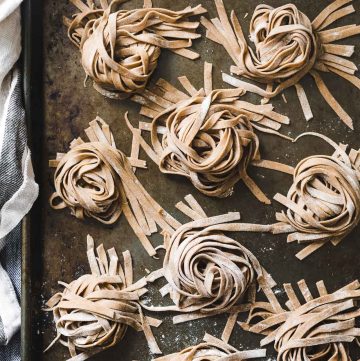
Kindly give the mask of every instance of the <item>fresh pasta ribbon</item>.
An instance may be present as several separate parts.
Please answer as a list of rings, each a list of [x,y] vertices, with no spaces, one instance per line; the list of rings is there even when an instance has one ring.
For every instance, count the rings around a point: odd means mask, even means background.
[[[186,203],[180,202],[175,206],[193,220],[183,225],[170,237],[164,237],[165,256],[162,269],[156,271],[149,277],[149,282],[163,276],[168,282],[160,291],[162,297],[169,295],[175,305],[169,306],[151,306],[143,305],[147,310],[157,312],[171,311],[182,313],[173,317],[174,324],[224,313],[229,313],[230,315],[222,336],[223,341],[227,342],[229,339],[239,313],[248,311],[255,298],[257,283],[266,294],[276,284],[271,277],[262,267],[257,259],[249,250],[227,235],[229,232],[248,231],[253,230],[251,225],[236,223],[240,218],[239,213],[235,212],[212,217],[208,217],[193,196],[189,195],[185,197]],[[280,309],[277,300],[273,297],[273,308]]]
[[[280,233],[284,231],[288,232],[288,242],[297,242],[301,244],[307,244],[296,256],[301,260],[305,258],[329,242],[336,246],[359,224],[360,218],[360,152],[353,149],[347,152],[347,146],[337,144],[327,137],[317,133],[304,133],[299,138],[305,136],[314,136],[319,137],[334,147],[335,151],[331,156],[321,155],[315,155],[304,159],[298,163],[293,172],[293,183],[286,196],[277,193],[273,199],[285,206],[287,210],[275,214],[279,224],[272,229],[272,233]]]
[[[140,297],[148,291],[145,287],[147,282],[145,277],[134,283],[132,261],[129,250],[123,253],[124,265],[119,262],[118,255],[113,247],[106,251],[102,244],[96,248],[92,237],[88,235],[87,240],[87,254],[91,273],[84,275],[68,284],[62,282],[58,283],[64,287],[63,291],[56,294],[47,302],[47,311],[51,311],[53,314],[57,335],[46,351],[58,341],[69,349],[71,357],[68,361],[85,360],[92,356],[121,342],[129,325],[137,331],[144,332],[151,352],[157,354],[161,353],[150,328],[160,326],[161,321],[145,316],[139,302]]]
[[[284,289],[288,298],[285,309],[277,312],[269,302],[257,302],[252,307],[247,321],[239,324],[245,330],[265,336],[260,343],[262,347],[273,343],[278,354],[277,361],[328,360],[352,361],[349,354],[348,345],[356,340],[360,335],[360,329],[354,324],[360,315],[360,310],[358,306],[358,301],[360,297],[360,285],[357,280],[329,295],[323,281],[319,281],[316,285],[319,293],[318,297],[314,298],[305,281],[301,279],[298,283],[299,289],[305,301],[303,304],[296,295],[294,288],[289,284],[284,284]]]
[[[152,123],[140,122],[139,129],[132,126],[126,114],[125,119],[136,140],[143,148],[151,159],[158,165],[161,172],[167,174],[175,174],[187,177],[199,191],[206,195],[214,197],[225,197],[231,194],[234,186],[238,181],[242,180],[259,201],[267,204],[271,203],[268,198],[248,175],[247,168],[254,161],[260,160],[259,143],[255,130],[280,135],[277,131],[283,124],[289,124],[289,119],[285,116],[274,112],[271,104],[255,105],[239,99],[246,92],[241,89],[228,89],[212,90],[212,65],[205,62],[204,73],[204,89],[197,90],[186,77],[179,77],[180,81],[187,93],[181,91],[162,79],[157,82],[156,86],[145,91],[141,94],[133,96],[132,100],[141,104],[141,114],[153,119]],[[151,132],[151,146],[147,144],[141,136],[141,130],[147,130]],[[291,138],[281,135],[284,139],[291,140]]]
[[[104,224],[112,224],[116,222],[122,213],[123,213],[149,255],[153,256],[157,253],[147,237],[157,231],[157,225],[171,234],[178,228],[181,224],[166,212],[147,192],[136,177],[131,166],[146,167],[145,163],[133,158],[128,159],[116,146],[113,135],[108,125],[98,116],[85,131],[89,141],[85,142],[80,138],[74,139],[67,154],[58,153],[57,158],[49,162],[50,167],[55,167],[54,181],[55,191],[50,198],[50,204],[53,209],[60,209],[69,208],[76,218],[82,219],[86,217],[93,218]]]
[[[197,345],[189,347],[179,352],[158,358],[153,361],[209,361],[207,360],[216,361],[228,361],[239,360],[243,361],[253,359],[257,359],[266,357],[266,350],[263,349],[240,351],[227,343],[208,334],[205,334],[203,342]]]
[[[235,65],[230,68],[232,73],[267,85],[266,89],[262,88],[224,73],[223,80],[227,83],[257,94],[267,99],[272,98],[291,86],[295,86],[306,119],[311,120],[313,116],[305,91],[299,82],[305,75],[309,74],[313,77],[318,88],[325,100],[347,126],[353,129],[353,121],[333,96],[320,76],[320,72],[331,72],[340,76],[360,89],[360,79],[354,75],[358,69],[355,63],[349,60],[354,52],[354,46],[334,43],[337,41],[360,34],[360,25],[351,24],[329,29],[330,25],[356,11],[349,0],[335,0],[328,6],[312,21],[293,4],[287,4],[276,8],[263,4],[257,6],[250,23],[250,39],[255,47],[255,51],[249,46],[235,12],[232,11],[229,19],[224,5],[223,0],[214,0],[217,8],[219,18],[209,20],[202,16],[201,22],[207,30],[207,37],[213,41],[223,46],[232,59]]]
[[[192,41],[202,36],[196,32],[200,22],[189,21],[189,17],[196,16],[207,12],[202,6],[188,7],[180,11],[175,11],[159,8],[152,8],[151,1],[145,1],[143,9],[126,10],[121,9],[121,5],[128,0],[114,0],[109,4],[107,0],[102,0],[98,7],[93,0],[87,0],[85,4],[82,0],[70,0],[80,10],[71,19],[65,18],[64,21],[68,28],[68,37],[81,51],[81,62],[86,74],[94,81],[94,88],[106,97],[123,99],[135,93],[143,90],[156,67],[162,49],[168,49],[179,55],[191,59],[196,59],[200,55],[187,48],[192,47]]]

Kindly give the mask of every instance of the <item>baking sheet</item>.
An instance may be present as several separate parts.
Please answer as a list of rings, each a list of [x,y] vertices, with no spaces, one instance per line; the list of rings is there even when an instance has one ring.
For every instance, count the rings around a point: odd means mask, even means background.
[[[25,39],[25,96],[34,156],[34,164],[42,195],[24,227],[23,310],[23,360],[45,360],[58,361],[68,359],[68,350],[57,343],[46,355],[41,352],[54,339],[55,331],[51,314],[43,312],[44,301],[59,290],[58,280],[68,282],[89,271],[86,256],[86,234],[91,234],[98,245],[102,241],[106,247],[114,246],[118,252],[128,249],[133,254],[136,280],[145,274],[145,269],[154,270],[161,267],[161,260],[154,260],[147,255],[124,217],[113,226],[105,226],[92,220],[80,221],[71,216],[68,210],[54,212],[48,204],[48,199],[53,190],[52,183],[53,170],[48,169],[47,162],[58,152],[66,152],[71,139],[82,135],[89,121],[99,115],[109,123],[119,148],[129,155],[131,144],[131,135],[124,122],[124,113],[128,110],[134,125],[141,118],[138,114],[139,106],[129,101],[107,100],[93,89],[90,81],[84,89],[84,73],[80,65],[80,53],[67,38],[66,28],[62,23],[62,15],[72,16],[74,8],[68,1],[50,0],[28,0],[24,6]],[[358,258],[360,251],[359,232],[358,228],[337,247],[325,246],[301,263],[294,255],[302,247],[286,244],[286,235],[250,234],[237,234],[233,236],[253,252],[278,283],[280,296],[282,283],[305,279],[313,291],[316,280],[323,279],[331,292],[360,276]],[[323,78],[334,95],[354,119],[355,131],[349,130],[323,100],[311,78],[307,77],[302,81],[309,98],[315,118],[307,124],[304,118],[294,88],[285,92],[287,105],[280,96],[272,101],[277,111],[290,117],[292,125],[281,128],[283,133],[295,136],[305,131],[319,131],[337,141],[359,148],[360,111],[359,90],[334,75],[324,74]],[[167,210],[181,221],[187,219],[173,206],[191,192],[210,215],[240,210],[243,222],[272,223],[276,211],[282,208],[274,202],[269,206],[261,205],[241,183],[236,185],[234,194],[228,199],[211,199],[199,194],[185,178],[162,175],[142,151],[142,158],[148,160],[148,170],[137,170],[137,175],[147,191]],[[156,80],[161,77],[178,86],[177,77],[186,74],[198,88],[202,86],[203,61],[214,63],[214,87],[227,87],[221,80],[221,71],[228,72],[231,61],[222,48],[204,37],[194,43],[194,49],[200,52],[201,59],[193,62],[163,50],[157,70],[151,79]],[[170,314],[154,316],[164,318],[164,324],[153,332],[164,354],[180,350],[201,340],[205,332],[220,337],[226,320],[225,315],[173,326]],[[323,142],[313,138],[305,138],[295,144],[270,136],[260,134],[262,158],[294,165],[305,156],[313,154],[331,153],[331,149]],[[112,349],[95,356],[93,360],[151,361],[144,335],[129,329],[122,342]],[[270,198],[278,192],[286,193],[291,183],[291,177],[264,169],[251,169],[249,173]],[[235,9],[246,33],[251,15],[259,1],[224,0],[228,10]],[[240,349],[258,348],[260,338],[235,327],[230,343]],[[295,4],[312,19],[331,1],[293,0]],[[179,9],[200,3],[195,1],[154,0],[155,6]],[[360,0],[354,0],[354,5],[358,12],[339,22],[346,24],[359,22]],[[360,36],[343,42],[358,45],[353,61],[358,65],[360,60]],[[161,281],[151,288],[152,304],[164,303],[157,291]],[[211,17],[217,15],[212,0],[203,0],[201,4],[208,9]],[[129,8],[142,6],[142,0],[132,0],[123,6]],[[245,99],[258,103],[260,98],[254,95],[246,95]],[[269,0],[266,4],[278,6],[288,2]],[[274,360],[275,356],[270,346],[267,360]],[[160,237],[153,236],[153,244],[160,244]]]

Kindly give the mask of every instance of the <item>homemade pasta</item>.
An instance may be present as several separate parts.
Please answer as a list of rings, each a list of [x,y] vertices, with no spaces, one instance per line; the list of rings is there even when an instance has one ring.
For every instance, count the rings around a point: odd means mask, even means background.
[[[255,256],[246,248],[229,236],[229,232],[251,231],[253,226],[234,222],[240,219],[240,214],[236,212],[210,217],[206,216],[202,208],[190,194],[184,198],[188,204],[181,202],[177,203],[177,208],[194,220],[184,224],[171,236],[167,235],[164,239],[165,256],[162,269],[156,271],[149,277],[149,281],[153,281],[160,277],[165,277],[168,283],[160,291],[162,296],[169,295],[175,305],[169,306],[142,306],[148,310],[157,312],[172,311],[182,313],[173,318],[173,323],[179,323],[229,312],[230,316],[222,336],[222,338],[226,343],[229,339],[239,313],[248,311],[255,298],[257,284],[266,293],[276,284],[269,274],[264,270]],[[277,301],[274,297],[275,309]]]
[[[137,179],[133,171],[132,166],[146,167],[145,163],[137,159],[127,158],[116,146],[113,135],[109,127],[101,118],[97,117],[85,131],[90,141],[86,142],[79,137],[71,143],[69,152],[65,154],[59,152],[56,160],[50,161],[50,166],[55,167],[54,182],[55,190],[50,199],[50,205],[55,209],[69,208],[76,218],[82,219],[86,217],[93,218],[104,224],[112,224],[116,222],[122,213],[124,213],[130,225],[148,253],[153,257],[156,253],[147,236],[157,232],[157,225],[172,234],[181,224],[172,217],[150,196]]]
[[[63,291],[54,295],[47,303],[48,311],[52,311],[56,328],[57,336],[48,349],[52,347],[57,341],[68,348],[71,355],[71,360],[85,360],[97,353],[113,346],[120,342],[129,326],[138,331],[144,332],[151,352],[157,354],[161,353],[151,330],[151,326],[158,327],[162,322],[144,315],[138,300],[146,291],[146,279],[144,278],[135,283],[133,281],[133,272],[131,256],[129,251],[123,252],[124,264],[123,268],[113,247],[106,252],[102,244],[95,249],[93,237],[87,236],[87,253],[91,274],[86,274],[69,284],[58,282],[64,287]]]
[[[352,148],[348,154],[346,145],[338,145],[330,139],[318,133],[305,133],[298,137],[309,136],[319,137],[336,149],[332,155],[314,155],[300,161],[293,171],[293,183],[286,196],[276,193],[274,199],[286,207],[286,211],[278,212],[275,218],[281,223],[275,224],[272,230],[275,233],[285,232],[289,233],[288,242],[296,242],[308,244],[296,256],[301,260],[305,258],[318,249],[329,242],[336,246],[360,223],[360,152]]]
[[[306,303],[300,302],[291,284],[285,284],[284,288],[288,298],[286,305],[287,309],[275,310],[269,302],[258,302],[253,305],[246,323],[240,323],[243,329],[265,336],[261,342],[261,348],[274,342],[274,347],[278,354],[277,361],[328,360],[351,361],[352,359],[349,354],[348,345],[356,340],[360,333],[360,329],[355,326],[355,321],[360,315],[360,310],[358,306],[358,300],[360,296],[360,282],[355,281],[331,294],[328,293],[322,280],[316,284],[320,296],[314,298],[304,280],[300,280],[298,286]]]
[[[132,126],[125,115],[126,121],[134,136],[154,162],[158,165],[161,172],[168,174],[175,174],[187,177],[199,191],[206,195],[214,197],[225,197],[231,195],[234,185],[241,179],[260,202],[269,204],[270,200],[265,195],[248,175],[247,168],[252,162],[260,159],[258,136],[253,131],[257,130],[280,135],[277,130],[284,124],[288,124],[289,118],[273,111],[273,107],[269,104],[263,105],[255,105],[239,99],[246,92],[241,89],[228,89],[212,90],[211,64],[205,62],[204,81],[204,89],[196,90],[185,76],[179,79],[189,95],[178,90],[164,80],[160,79],[155,87],[139,95],[133,96],[133,100],[143,105],[140,113],[153,119],[152,124],[140,123],[141,128],[151,131],[151,147],[143,140],[137,129]],[[281,135],[288,140],[292,138]]]
[[[188,49],[192,45],[192,41],[202,36],[196,32],[200,22],[189,21],[189,17],[203,14],[207,11],[200,5],[193,8],[189,6],[181,11],[174,11],[158,8],[152,8],[151,1],[145,1],[145,8],[130,10],[121,9],[121,5],[127,0],[114,0],[109,4],[107,0],[101,0],[99,7],[91,0],[87,0],[85,4],[82,0],[72,0],[72,2],[79,10],[72,19],[64,18],[65,23],[68,27],[68,38],[81,50],[81,62],[87,76],[93,79],[95,89],[107,97],[123,99],[135,93],[143,90],[156,67],[162,49],[168,49],[184,57],[195,60],[200,55]]]
[[[358,70],[356,64],[347,59],[353,55],[355,46],[339,44],[335,44],[336,41],[360,34],[360,26],[353,24],[328,29],[330,25],[356,11],[352,5],[347,5],[353,0],[336,0],[328,6],[312,21],[293,4],[287,4],[276,8],[263,4],[257,5],[250,23],[250,41],[255,45],[255,51],[249,46],[235,12],[232,11],[229,20],[222,0],[214,0],[216,5],[219,17],[210,21],[204,17],[200,20],[207,30],[207,37],[225,48],[235,64],[231,69],[231,73],[248,78],[267,85],[266,90],[257,86],[224,73],[223,80],[232,85],[263,96],[267,100],[279,94],[288,87],[295,86],[306,119],[310,120],[313,116],[305,91],[299,82],[305,75],[309,74],[313,77],[318,88],[325,100],[347,126],[353,129],[353,121],[332,95],[321,77],[319,72],[329,72],[337,74],[360,89],[360,80],[354,74]]]
[[[266,350],[264,349],[240,351],[225,342],[214,337],[206,333],[203,340],[203,343],[187,348],[177,353],[157,358],[153,361],[218,361],[236,361],[234,360],[242,361],[262,358],[266,356]]]

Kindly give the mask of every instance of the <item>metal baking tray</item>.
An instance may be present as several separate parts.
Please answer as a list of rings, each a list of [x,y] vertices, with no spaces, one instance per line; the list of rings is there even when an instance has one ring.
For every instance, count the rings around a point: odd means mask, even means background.
[[[50,0],[28,0],[23,3],[24,43],[23,63],[25,76],[24,94],[34,166],[41,195],[24,223],[23,249],[22,344],[22,360],[57,361],[68,359],[68,350],[59,344],[43,355],[43,350],[56,335],[51,314],[43,312],[44,301],[59,290],[58,280],[69,282],[88,271],[86,256],[86,234],[91,234],[98,244],[102,241],[106,247],[115,246],[118,252],[129,249],[134,257],[135,279],[145,275],[145,269],[154,270],[161,267],[161,261],[150,258],[141,246],[124,217],[113,226],[107,227],[95,222],[76,220],[67,210],[55,211],[50,208],[48,199],[53,189],[52,184],[53,170],[49,169],[47,163],[58,152],[67,151],[70,140],[82,134],[89,121],[99,115],[109,123],[118,145],[127,155],[130,151],[131,135],[124,122],[124,113],[128,110],[132,120],[137,122],[140,118],[138,114],[139,106],[129,101],[107,100],[90,86],[83,88],[84,73],[80,65],[80,53],[69,41],[62,20],[63,15],[70,16],[75,8],[68,1]],[[284,282],[295,282],[304,278],[312,290],[317,280],[324,280],[329,290],[333,291],[359,277],[360,234],[358,229],[337,247],[327,245],[302,262],[294,258],[299,246],[286,243],[286,235],[238,234],[233,236],[253,252],[281,287]],[[324,79],[334,95],[354,119],[355,131],[349,130],[323,100],[310,77],[306,77],[302,82],[309,97],[315,118],[307,123],[304,119],[294,89],[286,90],[287,105],[280,96],[272,101],[277,111],[290,117],[292,124],[281,131],[294,136],[306,131],[322,132],[336,141],[348,144],[359,149],[360,112],[359,91],[345,81],[333,75],[325,74]],[[148,170],[137,170],[137,176],[148,191],[162,206],[179,219],[184,219],[174,205],[186,195],[192,193],[210,216],[236,210],[240,211],[244,222],[272,223],[276,210],[282,209],[275,201],[267,207],[258,202],[240,181],[233,195],[225,199],[210,199],[198,193],[186,179],[161,174],[155,165],[142,153],[142,158],[148,160]],[[204,37],[193,46],[202,56],[200,60],[192,62],[164,50],[152,80],[162,77],[173,84],[177,84],[177,77],[186,74],[198,88],[202,85],[203,61],[214,63],[214,86],[225,87],[221,80],[221,71],[228,72],[231,61],[223,49]],[[200,341],[206,331],[219,337],[227,320],[225,315],[173,326],[170,314],[162,315],[164,322],[154,333],[164,354],[177,351]],[[260,134],[262,157],[294,165],[303,157],[313,154],[330,153],[331,149],[322,141],[307,137],[295,144],[267,135]],[[129,329],[122,342],[112,349],[95,356],[93,360],[147,361],[151,359],[144,335]],[[251,169],[250,174],[270,198],[278,192],[286,193],[291,183],[291,177],[264,169]],[[225,0],[228,10],[235,9],[246,31],[254,8],[260,1]],[[229,343],[240,349],[257,348],[261,337],[245,332],[236,327]],[[292,0],[296,5],[311,18],[315,17],[330,1]],[[156,6],[177,9],[200,3],[196,1],[153,0]],[[355,0],[356,13],[346,18],[345,23],[359,22],[360,0]],[[358,46],[353,60],[360,65],[360,37],[354,37],[349,42]],[[211,17],[217,15],[212,0],[201,0]],[[130,0],[124,7],[142,7],[142,0]],[[279,0],[267,0],[268,5],[278,6],[287,2]],[[155,304],[162,302],[155,288],[152,292]],[[275,354],[270,346],[267,360],[275,360]],[[259,102],[259,96],[245,95],[247,100]],[[160,238],[154,237],[154,243],[159,244]]]

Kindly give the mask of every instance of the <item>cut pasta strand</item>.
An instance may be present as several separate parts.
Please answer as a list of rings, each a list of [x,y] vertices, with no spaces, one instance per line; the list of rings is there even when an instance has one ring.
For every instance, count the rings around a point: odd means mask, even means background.
[[[179,352],[158,358],[153,361],[203,361],[207,360],[216,361],[232,361],[239,360],[243,361],[253,359],[258,359],[266,356],[266,349],[261,349],[253,350],[239,351],[227,343],[208,334],[205,334],[203,342],[197,345],[189,347]]]

